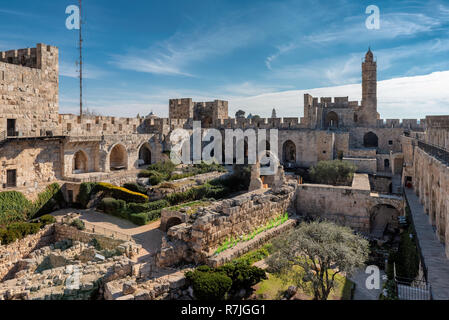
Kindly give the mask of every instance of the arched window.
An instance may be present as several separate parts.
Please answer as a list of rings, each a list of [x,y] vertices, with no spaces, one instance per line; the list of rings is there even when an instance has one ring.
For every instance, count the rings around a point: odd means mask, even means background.
[[[325,127],[328,128],[338,128],[339,126],[339,120],[338,116],[335,112],[331,111],[332,112],[327,113],[325,121]]]
[[[295,164],[296,162],[296,147],[294,143],[290,140],[287,140],[283,145],[283,160],[284,164]]]
[[[110,153],[110,170],[126,170],[128,167],[128,157],[126,149],[123,145],[119,144],[115,146],[114,147]]]
[[[152,161],[151,157],[151,153],[150,146],[147,144],[149,143],[146,143],[142,145],[139,150],[139,166],[141,166],[150,165]]]
[[[390,167],[390,163],[389,159],[385,159],[384,162],[384,167],[385,169],[389,169]]]
[[[88,171],[88,159],[86,155],[83,151],[80,150],[76,152],[73,159],[73,164],[72,169],[74,174],[84,173]]]
[[[378,138],[376,134],[372,132],[369,132],[364,135],[363,143],[364,147],[369,148],[377,148],[378,146]]]

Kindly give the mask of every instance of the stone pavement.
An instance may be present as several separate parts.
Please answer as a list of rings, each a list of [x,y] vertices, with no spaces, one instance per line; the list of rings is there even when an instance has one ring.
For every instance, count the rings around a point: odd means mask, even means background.
[[[378,300],[380,295],[382,291],[383,285],[385,282],[384,275],[385,277],[385,272],[382,270],[380,270],[380,284],[379,289],[368,289],[366,286],[366,280],[370,274],[365,274],[365,269],[358,269],[348,278],[355,283],[355,288],[353,300]]]
[[[427,269],[427,281],[431,284],[432,298],[435,300],[449,300],[449,259],[446,258],[445,249],[438,239],[429,221],[429,217],[425,213],[424,209],[419,200],[412,189],[405,188],[405,192],[410,208],[418,240],[419,245],[423,259],[423,263]]]

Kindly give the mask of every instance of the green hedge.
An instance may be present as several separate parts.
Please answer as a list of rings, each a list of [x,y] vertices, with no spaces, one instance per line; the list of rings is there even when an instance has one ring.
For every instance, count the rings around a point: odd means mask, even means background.
[[[217,268],[211,268],[207,266],[201,266],[192,272],[187,272],[186,275],[187,280],[192,284],[194,291],[195,298],[199,300],[221,300],[225,298],[228,293],[232,292],[236,293],[243,289],[248,289],[258,283],[262,280],[267,279],[265,271],[257,267],[251,266],[245,263],[240,262],[238,263],[229,263]]]
[[[44,215],[39,218],[40,223],[44,224],[42,225],[47,225],[52,224],[56,222],[56,218],[51,215],[47,214],[48,215]]]
[[[127,202],[143,203],[148,201],[148,196],[140,193],[134,192],[125,188],[115,186],[111,184],[107,183],[99,182],[95,187],[96,191],[104,191],[107,196],[117,199],[123,200]]]
[[[169,206],[171,204],[166,200],[163,199],[155,201],[146,203],[130,203],[128,204],[128,208],[134,213],[138,213],[151,211],[161,209]]]
[[[33,202],[29,201],[22,193],[15,191],[0,192],[0,225],[6,226],[7,225],[14,222],[25,221],[29,219],[36,218],[48,213],[54,211],[56,207],[62,207],[66,204],[59,184],[54,183],[46,187],[46,188],[43,192],[39,193],[37,199]]]
[[[126,183],[122,186],[126,189],[139,193],[146,195],[147,191],[147,189],[146,188],[142,186],[137,183]]]
[[[25,236],[37,233],[41,229],[41,224],[39,223],[16,222],[9,224],[7,228],[0,229],[0,236],[1,244],[4,245],[12,243],[17,240],[24,238]]]
[[[46,187],[45,191],[39,193],[37,200],[33,204],[33,208],[31,216],[33,218],[39,217],[50,212],[54,211],[55,207],[58,206],[60,207],[64,205],[65,201],[61,189],[60,185],[58,183],[54,183]]]
[[[76,201],[83,207],[81,208],[86,208],[90,200],[94,190],[97,183],[87,182],[83,183],[81,183],[79,193],[78,193]]]
[[[226,275],[222,273],[214,272],[205,272],[196,270],[193,272],[187,272],[186,277],[192,284],[194,292],[194,295],[197,300],[223,300],[231,288],[232,284],[232,280]]]
[[[129,220],[135,224],[140,226],[145,225],[149,222],[148,214],[144,212],[140,213],[135,213],[130,215]]]
[[[164,181],[176,180],[181,179],[200,174],[216,171],[225,172],[226,170],[222,165],[216,164],[205,164],[207,163],[196,164],[187,168],[186,171],[180,174],[174,174],[176,167],[170,160],[165,162],[161,162],[148,166],[147,169],[140,171],[139,177],[145,177],[149,178],[149,183],[152,185],[157,185]]]
[[[0,225],[7,225],[13,222],[22,221],[27,219],[32,208],[32,204],[22,193],[15,191],[7,191],[5,192],[0,192]]]

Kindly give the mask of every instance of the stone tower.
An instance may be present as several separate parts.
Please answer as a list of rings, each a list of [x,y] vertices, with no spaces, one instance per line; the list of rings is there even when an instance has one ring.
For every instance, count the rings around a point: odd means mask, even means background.
[[[369,49],[365,56],[365,60],[362,64],[362,111],[359,118],[361,124],[371,126],[376,126],[379,116],[377,112],[377,64],[374,60],[373,54],[371,50]]]
[[[275,108],[273,108],[271,118],[277,118],[277,116]]]

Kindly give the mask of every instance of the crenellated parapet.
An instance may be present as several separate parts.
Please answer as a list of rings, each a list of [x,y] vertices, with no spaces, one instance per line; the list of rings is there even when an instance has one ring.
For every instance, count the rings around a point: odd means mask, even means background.
[[[378,119],[377,122],[377,127],[380,128],[400,128],[414,130],[422,131],[426,129],[426,119],[402,119],[402,121],[399,119]]]
[[[73,114],[59,114],[59,123],[63,136],[97,136],[117,134],[128,134],[147,133],[147,123],[151,120],[140,117],[136,118],[113,117],[109,116],[91,116],[85,115],[81,117]]]

